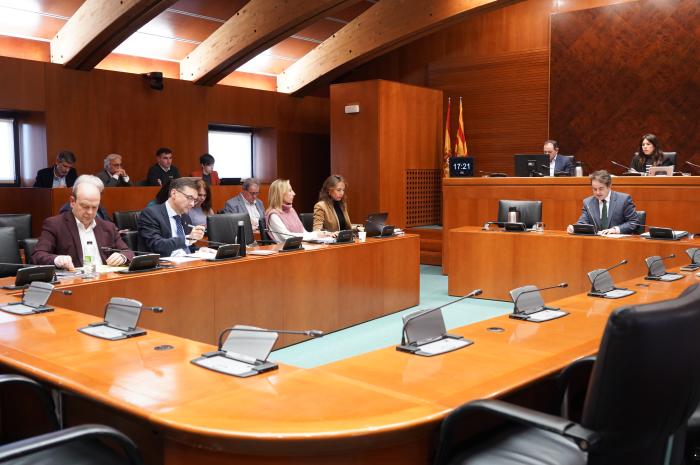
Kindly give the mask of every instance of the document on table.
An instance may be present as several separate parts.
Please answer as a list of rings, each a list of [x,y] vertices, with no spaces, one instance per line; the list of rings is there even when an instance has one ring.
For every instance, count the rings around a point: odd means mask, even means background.
[[[609,238],[620,238],[629,237],[632,235],[626,234],[601,234],[600,231],[597,235]]]
[[[278,251],[274,250],[264,249],[260,250],[254,249],[255,250],[250,250],[246,253],[249,255],[267,256],[270,255],[278,253]]]
[[[421,352],[427,355],[434,355],[455,350],[471,344],[471,341],[463,339],[455,339],[447,337],[437,341],[421,345],[419,348]]]
[[[186,257],[202,259],[211,259],[215,258],[217,252],[213,251],[206,251],[198,250],[197,252],[191,253],[186,255]]]
[[[128,268],[125,266],[117,266],[101,265],[97,265],[96,271],[99,273],[104,273],[115,272],[123,270],[125,270]]]
[[[186,263],[202,259],[198,257],[186,256],[172,256],[170,257],[165,257],[160,259],[161,261],[165,261],[170,262],[175,264],[179,264]]]

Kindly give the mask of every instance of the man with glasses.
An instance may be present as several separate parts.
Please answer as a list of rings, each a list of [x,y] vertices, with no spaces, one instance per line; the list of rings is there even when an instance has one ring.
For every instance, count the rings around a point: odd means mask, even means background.
[[[203,238],[205,227],[201,225],[193,226],[192,221],[187,213],[194,205],[198,195],[197,178],[186,177],[175,179],[170,183],[169,197],[164,203],[148,207],[141,212],[138,222],[138,228],[139,242],[145,250],[159,254],[163,257],[174,256],[181,256],[195,251],[194,243]]]
[[[243,180],[241,193],[227,201],[222,213],[248,213],[250,217],[252,227],[255,232],[258,228],[260,218],[264,218],[264,206],[261,200],[258,198],[260,190],[260,182],[255,178],[249,178]]]

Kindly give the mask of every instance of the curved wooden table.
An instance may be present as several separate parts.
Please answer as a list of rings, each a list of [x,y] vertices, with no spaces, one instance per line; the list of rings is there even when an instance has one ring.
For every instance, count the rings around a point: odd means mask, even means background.
[[[672,298],[699,279],[693,273],[678,282],[664,283],[633,279],[619,284],[638,290],[637,294],[621,300],[601,300],[578,295],[551,302],[571,312],[569,316],[540,325],[499,317],[451,331],[476,341],[471,347],[434,358],[413,357],[390,347],[312,369],[299,369],[281,364],[278,370],[248,379],[231,378],[194,366],[188,362],[212,346],[150,330],[146,336],[115,342],[102,341],[75,331],[97,318],[61,308],[52,313],[22,317],[0,314],[0,364],[48,383],[68,393],[63,402],[67,424],[85,420],[112,424],[132,435],[143,449],[150,463],[189,464],[259,463],[274,464],[427,463],[430,440],[441,419],[452,409],[473,399],[505,396],[554,373],[575,359],[596,353],[609,312],[619,306]],[[169,344],[174,349],[162,351],[153,348]],[[502,327],[504,332],[487,332],[493,326]]]

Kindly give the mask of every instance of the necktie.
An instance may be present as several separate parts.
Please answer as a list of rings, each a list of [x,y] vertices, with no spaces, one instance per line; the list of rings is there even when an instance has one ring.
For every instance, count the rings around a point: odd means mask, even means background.
[[[181,218],[179,215],[173,215],[176,224],[177,234],[178,237],[182,237],[184,239],[186,236],[184,230],[184,229]]]
[[[603,205],[602,207],[601,222],[601,226],[605,228],[607,228],[608,222],[607,200],[602,200]]]

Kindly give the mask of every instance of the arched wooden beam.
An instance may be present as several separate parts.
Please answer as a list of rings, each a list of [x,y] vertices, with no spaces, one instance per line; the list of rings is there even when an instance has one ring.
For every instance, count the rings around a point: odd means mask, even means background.
[[[320,80],[328,81],[378,56],[427,34],[460,20],[464,15],[489,5],[499,5],[513,0],[381,0],[349,23],[328,39],[286,69],[277,79],[277,88],[278,92],[297,94]]]
[[[69,68],[87,70],[91,69],[100,62],[122,42],[148,22],[173,4],[177,0],[86,0],[52,40],[50,46],[52,62],[62,64]]]
[[[214,85],[234,70],[258,54],[319,19],[361,0],[286,0],[282,1],[252,0],[246,5],[180,62],[180,79],[193,81],[197,84],[206,85]]]

